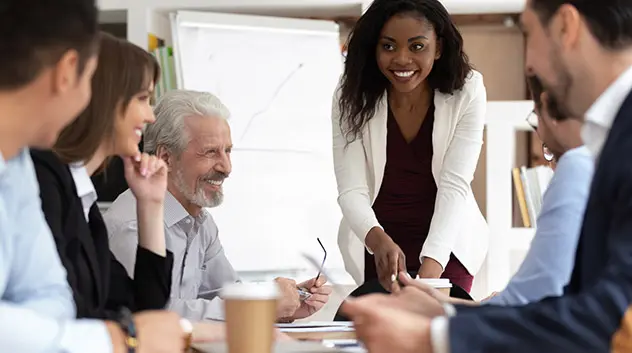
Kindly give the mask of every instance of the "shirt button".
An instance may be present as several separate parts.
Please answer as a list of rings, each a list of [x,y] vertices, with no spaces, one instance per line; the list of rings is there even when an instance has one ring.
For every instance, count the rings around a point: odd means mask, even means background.
[[[191,220],[187,218],[185,221],[185,223],[190,224],[191,222]]]

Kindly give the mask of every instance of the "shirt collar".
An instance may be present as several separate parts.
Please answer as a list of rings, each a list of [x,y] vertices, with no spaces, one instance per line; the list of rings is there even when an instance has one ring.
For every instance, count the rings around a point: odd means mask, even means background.
[[[194,218],[184,208],[181,204],[171,193],[172,192],[167,191],[165,197],[164,205],[165,211],[164,221],[166,226],[170,227],[189,217],[192,219]],[[207,211],[203,208],[199,216],[196,220],[199,222],[203,222],[208,217]]]
[[[568,159],[576,155],[591,155],[590,150],[584,145],[582,145],[571,149],[567,151],[563,154],[562,155],[558,161],[558,163],[564,159]]]
[[[96,195],[96,191],[87,170],[82,163],[73,163],[69,166],[74,181],[77,189],[77,194],[81,199],[85,198],[90,195]]]
[[[96,191],[87,170],[82,163],[74,163],[69,165],[69,167],[76,189],[77,194],[81,201],[85,218],[89,223],[89,216],[90,210],[98,198]]]
[[[590,129],[596,127],[608,132],[610,129],[616,116],[622,105],[632,89],[632,65],[627,70],[616,79],[597,99],[591,106],[585,115],[585,124],[582,130],[582,137],[586,145],[594,156],[598,156],[600,153],[608,133],[594,135],[586,132]]]

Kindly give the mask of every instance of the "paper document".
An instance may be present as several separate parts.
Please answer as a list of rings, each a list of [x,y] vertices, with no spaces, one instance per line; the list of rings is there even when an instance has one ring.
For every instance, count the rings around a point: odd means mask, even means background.
[[[319,327],[288,327],[278,329],[282,332],[287,333],[299,333],[320,332],[354,332],[354,327],[334,326],[321,326]]]
[[[311,322],[285,323],[280,323],[276,324],[276,328],[311,328],[330,327],[334,327],[338,328],[343,327],[353,327],[353,321],[313,321]]]
[[[273,349],[273,353],[331,353],[364,352],[362,351],[327,347],[319,343],[313,342],[292,341],[288,342],[276,343]],[[202,353],[228,353],[228,348],[226,342],[215,342],[213,343],[197,343],[193,344],[193,348]]]
[[[323,340],[322,343],[325,347],[333,348],[341,350],[345,352],[364,353],[366,351],[362,344],[358,340],[354,339],[333,339],[329,340]]]

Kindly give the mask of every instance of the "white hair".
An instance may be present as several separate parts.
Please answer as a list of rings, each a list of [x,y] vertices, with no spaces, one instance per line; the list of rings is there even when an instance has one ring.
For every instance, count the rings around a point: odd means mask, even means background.
[[[146,127],[144,134],[144,151],[150,154],[156,154],[159,146],[163,146],[170,152],[179,155],[183,152],[189,142],[184,125],[184,118],[192,116],[207,117],[219,117],[228,120],[230,116],[229,110],[217,97],[210,93],[186,90],[173,90],[165,93],[159,100],[154,110],[156,121]]]

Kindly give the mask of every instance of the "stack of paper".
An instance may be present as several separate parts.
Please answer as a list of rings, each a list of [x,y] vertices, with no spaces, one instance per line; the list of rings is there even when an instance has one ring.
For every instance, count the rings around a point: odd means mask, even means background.
[[[364,350],[352,349],[354,350],[346,349],[332,348],[324,346],[323,344],[315,342],[293,341],[276,343],[273,352],[276,353],[356,353],[365,352]],[[228,348],[226,342],[220,343],[203,343],[193,344],[193,348],[197,351],[203,353],[228,353]]]
[[[280,324],[276,324],[277,328],[278,328],[283,332],[298,332],[302,333],[311,332],[354,332],[353,322],[345,321],[319,322],[315,321],[315,322],[296,323]]]

